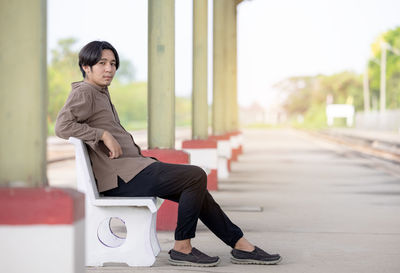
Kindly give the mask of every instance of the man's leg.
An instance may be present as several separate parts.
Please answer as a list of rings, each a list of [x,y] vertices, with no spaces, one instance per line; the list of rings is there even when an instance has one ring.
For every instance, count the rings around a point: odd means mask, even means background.
[[[237,242],[243,237],[243,233],[240,228],[233,223],[231,221],[216,202],[208,191],[207,191],[204,198],[199,218],[213,233],[225,243],[233,248],[234,248]]]
[[[181,241],[189,239],[194,237],[196,228],[206,189],[207,177],[203,170],[198,167],[189,165],[169,164],[160,162],[156,162],[147,167],[126,184],[121,178],[118,182],[118,188],[116,188],[102,193],[107,196],[127,196],[131,197],[146,196],[156,196],[179,203],[178,210],[178,218],[177,227],[175,231],[175,240]]]
[[[175,257],[172,263],[176,265],[189,265],[214,266],[219,262],[219,257],[210,257],[194,248],[189,254],[184,253],[193,248],[190,244],[190,239],[194,237],[198,218],[200,218],[207,227],[223,241],[237,251],[245,250],[240,252],[244,258],[252,255],[251,264],[267,255],[268,260],[270,255],[266,253],[260,253],[260,249],[255,249],[256,252],[249,252],[254,246],[245,239],[240,228],[233,224],[212,197],[206,189],[207,176],[201,168],[195,166],[187,165],[168,164],[160,162],[156,162],[149,166],[127,183],[119,179],[117,188],[102,193],[107,196],[156,196],[173,201],[178,202],[178,220],[177,227],[175,231],[175,238],[176,242],[173,250],[170,251],[171,258]],[[185,263],[189,260],[193,260],[194,262]],[[247,258],[243,263],[249,263]],[[236,262],[242,261],[243,259],[237,259]],[[182,252],[177,249],[187,250]],[[182,258],[183,264],[180,264]]]
[[[181,251],[187,252],[183,249],[191,243],[187,240],[194,237],[198,218],[218,237],[228,245],[234,248],[236,243],[243,237],[242,230],[230,221],[230,220],[206,189],[207,177],[204,171],[199,167],[188,165],[166,164],[167,163],[156,162],[146,168],[130,181],[126,183],[121,179],[119,179],[117,188],[104,192],[103,195],[114,196],[156,196],[176,202],[179,202],[178,211],[178,221],[175,233],[175,239]]]
[[[155,196],[174,201],[179,203],[178,210],[178,220],[175,232],[175,247],[169,252],[170,256],[169,262],[174,265],[199,266],[216,266],[219,262],[219,257],[211,257],[192,247],[189,240],[194,237],[198,219],[206,190],[207,177],[204,171],[197,166],[169,164],[157,162],[149,166],[127,183],[119,179],[118,188],[102,193],[107,196]]]

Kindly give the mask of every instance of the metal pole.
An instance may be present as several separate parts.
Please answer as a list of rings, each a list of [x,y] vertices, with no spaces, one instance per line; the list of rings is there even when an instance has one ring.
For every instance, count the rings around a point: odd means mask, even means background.
[[[380,85],[380,111],[381,113],[386,111],[386,57],[387,45],[384,41],[381,45],[381,66]]]
[[[364,106],[364,110],[365,112],[369,112],[370,110],[370,101],[369,86],[368,69],[368,63],[367,63],[364,74],[363,81],[363,88]]]

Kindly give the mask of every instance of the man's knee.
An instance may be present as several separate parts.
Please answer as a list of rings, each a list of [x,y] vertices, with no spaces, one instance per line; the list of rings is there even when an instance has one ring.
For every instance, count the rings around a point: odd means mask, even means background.
[[[197,166],[190,166],[192,167],[192,171],[195,177],[197,182],[200,187],[206,189],[207,185],[207,175],[205,171],[201,168]]]

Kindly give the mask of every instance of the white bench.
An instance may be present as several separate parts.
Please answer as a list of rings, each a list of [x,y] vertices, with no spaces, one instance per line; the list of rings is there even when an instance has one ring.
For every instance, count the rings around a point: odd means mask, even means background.
[[[158,208],[161,206],[163,200],[155,197],[101,197],[98,192],[86,146],[81,139],[70,137],[69,142],[75,145],[78,190],[85,193],[85,216],[86,220],[85,227],[86,249],[85,253],[86,257],[86,266],[102,266],[106,263],[125,263],[131,266],[151,266],[155,261],[155,257],[160,253],[160,246],[157,238],[156,229],[156,216]],[[126,239],[112,230],[112,221],[119,218],[126,227]]]

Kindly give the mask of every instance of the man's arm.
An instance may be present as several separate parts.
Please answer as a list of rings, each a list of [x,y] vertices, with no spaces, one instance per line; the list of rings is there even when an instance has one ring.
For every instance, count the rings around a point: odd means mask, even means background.
[[[120,145],[114,137],[108,131],[104,131],[103,135],[102,135],[101,139],[109,150],[109,158],[117,158],[122,155],[122,150]]]
[[[59,113],[57,117],[55,127],[55,131],[56,135],[62,138],[67,139],[72,136],[83,140],[88,143],[92,142],[95,144],[100,140],[103,135],[104,131],[103,129],[90,127],[85,121],[93,115],[93,98],[89,92],[79,91],[72,91],[65,104]]]
[[[122,155],[122,150],[120,145],[110,132],[99,128],[94,128],[85,123],[86,120],[93,115],[93,102],[92,93],[81,91],[71,93],[64,106],[58,114],[55,127],[55,131],[56,135],[62,138],[67,139],[72,136],[83,140],[83,142],[96,144],[101,139],[109,150],[109,158],[117,158]]]

